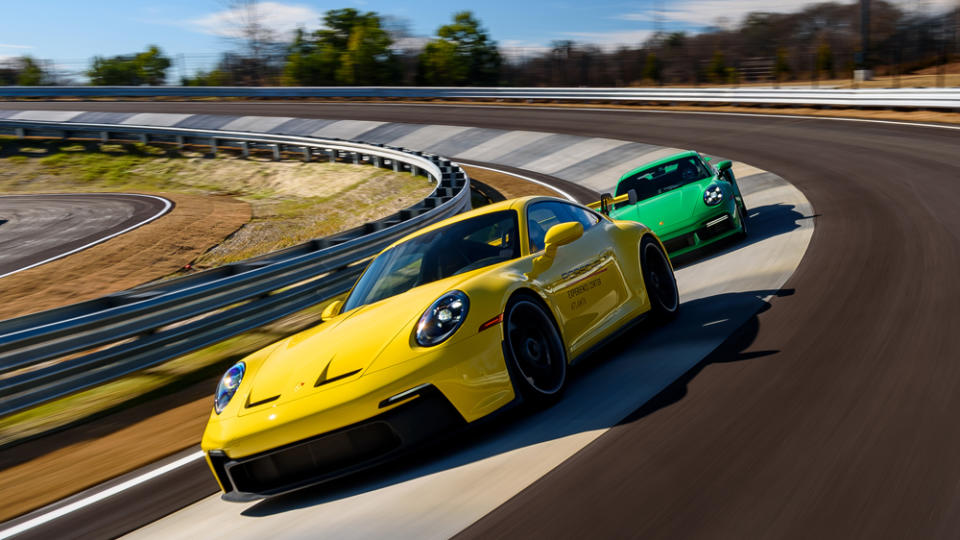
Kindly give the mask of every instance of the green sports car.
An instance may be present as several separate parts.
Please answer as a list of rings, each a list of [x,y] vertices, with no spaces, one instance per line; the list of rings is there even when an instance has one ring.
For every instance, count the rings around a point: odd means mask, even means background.
[[[662,240],[671,257],[682,255],[729,237],[745,237],[747,233],[747,211],[729,161],[721,161],[713,165],[710,158],[692,150],[670,156],[627,172],[618,181],[615,198],[606,195],[599,205],[614,219],[639,221],[651,228]]]

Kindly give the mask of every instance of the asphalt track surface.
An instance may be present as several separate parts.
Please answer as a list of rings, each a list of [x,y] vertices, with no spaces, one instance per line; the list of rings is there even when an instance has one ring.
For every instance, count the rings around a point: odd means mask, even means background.
[[[423,122],[609,137],[698,150],[744,161],[789,179],[810,201],[817,212],[815,233],[802,263],[783,288],[794,293],[777,299],[693,370],[605,435],[463,532],[464,537],[518,536],[539,537],[630,536],[699,538],[790,537],[955,537],[960,527],[960,440],[956,419],[960,406],[960,351],[954,334],[960,322],[960,196],[957,160],[960,138],[957,130],[893,124],[766,116],[552,109],[243,103],[43,103],[30,102],[19,108],[155,111]]]
[[[172,206],[171,202],[160,197],[131,194],[47,194],[43,195],[0,195],[0,278],[54,260],[96,244],[146,223],[166,213]]]

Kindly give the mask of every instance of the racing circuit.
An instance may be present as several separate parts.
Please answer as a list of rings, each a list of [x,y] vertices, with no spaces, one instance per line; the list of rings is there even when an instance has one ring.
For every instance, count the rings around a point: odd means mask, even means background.
[[[58,259],[100,243],[157,219],[172,208],[172,202],[160,197],[138,194],[74,194],[8,195],[0,197],[0,247],[5,256],[0,265],[0,278]]]
[[[145,536],[181,536],[213,530],[240,536],[335,534],[339,536],[506,536],[666,535],[687,537],[952,536],[960,522],[960,438],[953,429],[959,373],[951,331],[957,320],[958,196],[954,188],[957,128],[793,117],[560,108],[256,103],[83,103],[83,110],[273,116],[430,124],[606,138],[697,150],[754,165],[773,174],[738,174],[751,215],[751,236],[746,243],[678,271],[684,306],[680,320],[665,329],[620,340],[576,374],[563,401],[550,410],[497,424],[444,451],[339,485],[251,505],[226,504],[213,496],[138,531]],[[183,470],[150,488],[160,503],[147,504],[135,494],[108,500],[32,534],[116,534],[203,497],[203,486],[178,480],[190,475]],[[78,529],[85,513],[124,523],[120,528]],[[42,109],[78,109],[76,104],[44,103]]]

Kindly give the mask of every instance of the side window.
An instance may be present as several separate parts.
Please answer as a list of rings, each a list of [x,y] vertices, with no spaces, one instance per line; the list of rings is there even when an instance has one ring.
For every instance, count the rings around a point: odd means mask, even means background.
[[[574,220],[578,221],[582,224],[585,231],[600,222],[600,217],[593,212],[583,208],[571,205],[568,205],[569,208]]]
[[[531,253],[539,251],[545,247],[544,243],[544,239],[548,230],[553,226],[563,222],[559,216],[557,205],[551,202],[540,202],[530,206],[527,213],[530,249]]]
[[[528,228],[531,253],[544,249],[544,239],[550,228],[557,224],[571,222],[581,222],[585,231],[600,222],[600,218],[588,210],[566,203],[549,201],[532,204],[528,210]]]

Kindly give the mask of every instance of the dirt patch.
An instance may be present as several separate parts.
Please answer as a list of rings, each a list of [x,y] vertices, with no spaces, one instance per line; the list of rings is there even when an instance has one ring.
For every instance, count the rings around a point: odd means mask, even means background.
[[[251,218],[250,205],[232,198],[168,193],[154,193],[174,201],[175,206],[168,214],[144,226],[72,255],[7,277],[0,280],[0,320],[104,296],[175,272],[235,231]]]
[[[415,204],[427,196],[435,186],[427,179],[362,165],[330,164],[314,164],[313,175],[297,174],[295,168],[274,177],[273,182],[284,182],[283,189],[301,194],[295,197],[287,195],[253,201],[254,218],[229,239],[198,259],[196,263],[197,268],[213,267],[302,243],[312,239],[328,236],[375,220]],[[306,193],[327,193],[323,196],[307,196]],[[323,185],[326,177],[330,177],[329,185]]]
[[[218,375],[178,390],[87,422],[76,422],[68,429],[55,430],[44,435],[5,448],[0,454],[0,499],[6,503],[0,507],[0,522],[50,503],[198,444],[211,409],[212,395]],[[502,173],[487,171],[470,167],[467,173],[509,197],[538,194],[555,195],[551,190]],[[242,349],[258,348],[316,322],[315,314],[298,314],[292,323],[272,325],[274,329],[248,341]],[[221,355],[236,356],[242,353],[240,348]]]
[[[135,407],[74,430],[61,433],[56,436],[22,444],[0,453],[0,485],[0,521],[4,521],[160,459],[198,443],[211,408],[210,393],[216,382],[206,381],[170,396]]]

